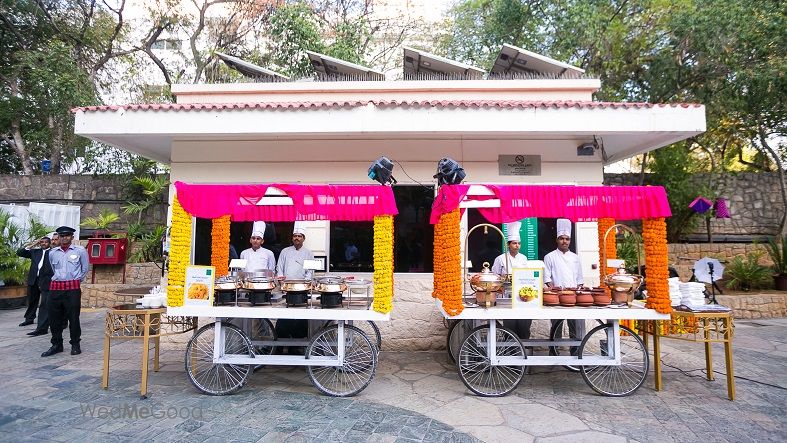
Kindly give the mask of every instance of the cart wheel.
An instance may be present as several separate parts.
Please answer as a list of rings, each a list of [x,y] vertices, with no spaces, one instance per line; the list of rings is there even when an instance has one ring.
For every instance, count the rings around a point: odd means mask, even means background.
[[[464,339],[458,353],[458,371],[463,382],[471,391],[480,396],[491,397],[503,396],[514,390],[523,378],[525,370],[524,366],[491,366],[488,351],[489,326],[484,325],[476,328]],[[502,328],[496,328],[496,352],[498,356],[525,358],[524,349],[518,337],[508,329]]]
[[[381,338],[381,334],[379,328],[373,321],[369,320],[370,321],[355,321],[351,324],[356,327],[365,333],[372,340],[373,344],[375,344],[378,354],[381,349],[382,342]],[[327,327],[332,325],[336,325],[336,321],[327,321],[322,327]]]
[[[458,320],[452,323],[448,331],[446,339],[447,340],[446,345],[450,361],[455,364],[457,360],[457,355],[463,341],[472,330],[472,321]]]
[[[211,395],[225,395],[235,392],[245,384],[252,369],[251,365],[225,364],[213,364],[213,359],[215,336],[215,322],[201,328],[188,342],[185,359],[185,369],[190,381],[199,391]],[[238,327],[228,323],[222,323],[222,328],[225,338],[225,344],[221,354],[237,354],[254,356],[252,345],[249,339]]]
[[[625,396],[634,393],[645,381],[649,367],[649,357],[642,341],[638,335],[628,327],[620,326],[620,346],[621,364],[609,366],[580,366],[581,374],[586,383],[594,390],[600,394],[607,396]],[[594,357],[606,357],[613,354],[614,338],[612,325],[601,325],[593,329],[585,336],[580,347],[581,358]]]
[[[343,397],[355,395],[363,390],[371,381],[375,374],[377,363],[377,351],[375,346],[366,334],[355,326],[346,325],[344,328],[345,354],[343,366],[308,366],[307,371],[312,383],[322,392],[330,396]],[[338,325],[330,325],[315,334],[307,349],[306,358],[325,357],[338,357]]]
[[[252,344],[256,341],[273,341],[277,340],[277,337],[273,323],[268,319],[259,319],[259,324],[251,338]],[[275,347],[271,345],[256,345],[255,343],[254,348],[257,354],[262,355],[271,355],[273,352]]]
[[[568,323],[564,320],[560,320],[551,326],[549,336],[551,342],[561,338],[570,336],[570,331]],[[577,355],[580,346],[549,346],[549,355],[553,356],[564,355]],[[593,328],[596,325],[604,325],[605,323],[600,320],[582,320],[585,324],[585,328],[583,332]],[[564,365],[565,368],[573,372],[579,372],[581,366],[577,365]]]

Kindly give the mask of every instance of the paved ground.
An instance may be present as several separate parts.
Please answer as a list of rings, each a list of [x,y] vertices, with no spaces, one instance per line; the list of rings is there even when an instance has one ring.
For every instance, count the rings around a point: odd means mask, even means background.
[[[165,343],[161,371],[150,375],[150,399],[139,400],[139,342],[127,342],[114,346],[110,390],[100,390],[102,352],[103,312],[83,312],[83,355],[71,357],[68,352],[44,359],[38,355],[48,347],[48,337],[30,338],[23,334],[31,329],[17,327],[22,311],[0,311],[0,349],[5,357],[0,363],[0,439],[7,441],[138,441],[146,438],[158,441],[367,441],[372,442],[493,441],[516,442],[651,441],[786,441],[787,433],[787,319],[737,322],[735,345],[737,396],[735,403],[727,400],[721,347],[715,348],[717,381],[704,380],[702,345],[664,340],[663,362],[675,368],[665,367],[665,391],[654,392],[652,377],[635,395],[624,398],[598,397],[578,375],[559,368],[541,368],[527,375],[517,390],[507,397],[490,399],[475,397],[466,390],[444,353],[381,353],[377,375],[369,387],[355,398],[339,399],[320,395],[309,381],[303,368],[288,367],[268,368],[254,374],[240,393],[222,398],[198,394],[187,380],[183,368],[183,337]],[[141,415],[145,407],[154,417],[139,418],[119,417],[121,410],[135,410]]]

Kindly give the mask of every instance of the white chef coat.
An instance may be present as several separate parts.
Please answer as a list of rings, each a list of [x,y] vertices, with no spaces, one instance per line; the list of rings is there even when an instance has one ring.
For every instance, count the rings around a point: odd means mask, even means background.
[[[522,268],[527,267],[528,258],[519,252],[514,258],[508,251],[506,253],[499,255],[495,260],[492,266],[491,271],[496,274],[503,275],[511,274],[507,268],[508,261],[509,259],[513,268]],[[508,260],[506,257],[508,255]]]
[[[580,260],[578,255],[570,251],[564,253],[557,249],[545,255],[544,260],[545,267],[544,276],[544,283],[550,283],[556,287],[576,287],[584,282]]]
[[[300,249],[296,249],[293,245],[284,249],[280,254],[278,263],[276,267],[276,276],[285,276],[285,280],[292,280],[311,279],[313,272],[312,270],[303,270],[304,260],[314,258],[313,253],[303,245]]]
[[[247,260],[245,271],[254,271],[266,269],[268,270],[275,271],[276,264],[274,254],[269,250],[261,247],[255,251],[253,248],[249,248],[241,252],[240,258]]]

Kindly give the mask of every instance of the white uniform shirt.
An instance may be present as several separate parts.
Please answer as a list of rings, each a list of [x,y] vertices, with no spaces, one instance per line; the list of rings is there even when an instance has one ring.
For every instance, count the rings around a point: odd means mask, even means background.
[[[276,267],[276,276],[285,276],[285,280],[291,280],[312,279],[313,270],[303,270],[304,260],[314,258],[313,253],[308,249],[302,246],[300,249],[295,249],[294,245],[284,249],[280,254],[278,263]]]
[[[249,248],[241,252],[240,258],[247,260],[245,271],[254,271],[266,269],[273,271],[275,271],[276,264],[274,254],[269,250],[261,247],[255,251],[253,248]]]
[[[581,265],[578,255],[570,251],[563,253],[557,249],[545,255],[544,260],[545,267],[544,276],[544,283],[550,283],[556,287],[576,287],[583,283],[583,277]]]
[[[520,268],[527,267],[528,258],[519,252],[515,257],[511,256],[509,252],[506,253],[499,255],[495,260],[492,266],[491,271],[494,273],[501,275],[511,274],[507,268],[509,258],[513,269],[514,268]],[[508,259],[507,260],[506,255],[508,255]]]

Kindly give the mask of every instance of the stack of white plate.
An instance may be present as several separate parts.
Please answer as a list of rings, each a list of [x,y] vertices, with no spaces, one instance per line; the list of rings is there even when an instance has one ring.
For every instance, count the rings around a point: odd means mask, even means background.
[[[696,282],[690,282],[686,283],[680,283],[679,285],[681,296],[680,304],[691,306],[705,305],[705,300],[704,293],[705,287],[704,283]]]
[[[680,281],[678,277],[673,277],[668,279],[669,290],[669,294],[672,306],[679,306],[682,298],[682,295],[680,291]]]

